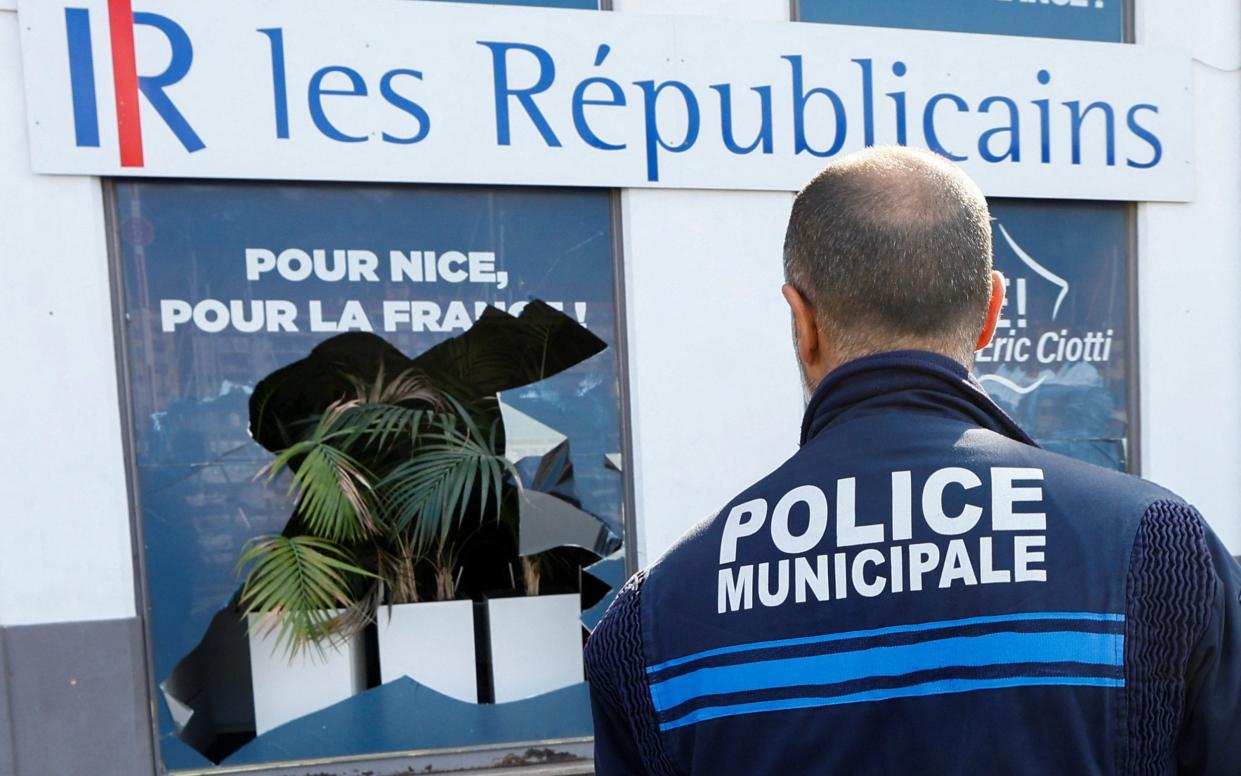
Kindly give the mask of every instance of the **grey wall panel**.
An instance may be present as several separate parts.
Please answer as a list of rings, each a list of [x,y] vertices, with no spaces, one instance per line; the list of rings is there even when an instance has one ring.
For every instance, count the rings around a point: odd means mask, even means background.
[[[129,619],[14,626],[2,629],[5,673],[1,708],[7,706],[8,725],[12,766],[15,776],[48,776],[66,774],[91,774],[95,776],[140,776],[153,772],[141,625],[135,617]],[[0,774],[6,765],[0,755]]]
[[[16,772],[13,757],[13,743],[10,708],[10,700],[8,675],[3,632],[3,628],[0,628],[0,776],[15,776]]]

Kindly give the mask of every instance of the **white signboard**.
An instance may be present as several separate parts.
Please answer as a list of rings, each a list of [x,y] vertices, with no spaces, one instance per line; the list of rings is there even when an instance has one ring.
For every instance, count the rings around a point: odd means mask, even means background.
[[[902,143],[928,147],[960,162],[991,196],[1185,201],[1192,197],[1190,66],[1188,56],[1133,46],[917,31],[386,0],[212,0],[22,0],[19,9],[34,170],[46,173],[371,181],[796,190],[830,158],[869,144]]]

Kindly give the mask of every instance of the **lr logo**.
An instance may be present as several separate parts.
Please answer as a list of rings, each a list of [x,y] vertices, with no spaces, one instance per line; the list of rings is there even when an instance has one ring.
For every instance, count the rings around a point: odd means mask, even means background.
[[[190,37],[181,26],[165,16],[146,12],[133,12],[130,0],[108,0],[108,21],[121,167],[140,167],[144,166],[143,141],[139,103],[140,92],[188,152],[202,150],[206,146],[165,92],[166,88],[184,78],[192,65],[193,53]],[[100,144],[98,111],[89,9],[65,8],[65,15],[76,146],[97,148]],[[172,53],[170,62],[162,74],[138,76],[134,40],[135,25],[154,27],[166,37]]]

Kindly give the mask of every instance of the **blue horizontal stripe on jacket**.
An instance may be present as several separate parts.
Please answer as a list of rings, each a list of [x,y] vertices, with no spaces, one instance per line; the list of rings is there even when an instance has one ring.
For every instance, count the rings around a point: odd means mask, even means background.
[[[1120,687],[1124,685],[1124,679],[1108,677],[1033,676],[990,679],[949,679],[896,688],[858,692],[843,696],[796,698],[708,707],[696,710],[680,718],[659,724],[660,730],[668,730],[716,718],[773,711],[808,708],[931,695],[941,695],[986,690],[1033,686],[1075,686]]]
[[[1123,680],[1118,670],[1124,656],[1123,614],[1095,612],[1029,612],[964,618],[750,643],[699,652],[649,667],[650,695],[663,730],[725,716],[919,696],[1036,685],[1123,687]],[[824,653],[788,655],[788,650],[837,644],[844,648]],[[883,643],[896,634],[921,639],[912,643]],[[1048,626],[1046,630],[1021,631],[1032,624]],[[720,658],[738,661],[719,665]],[[706,662],[696,669],[688,664]],[[857,649],[852,642],[868,645]]]
[[[1042,621],[1067,621],[1124,623],[1124,614],[1093,612],[1025,612],[994,615],[989,615],[921,623],[906,624],[870,629],[816,635],[812,636],[753,642],[706,650],[664,661],[646,668],[647,675],[658,673],[667,669],[718,656],[753,651],[810,645],[824,643],[981,625]]]
[[[1098,665],[1120,665],[1123,657],[1123,636],[1119,634],[1071,631],[1029,633],[1001,632],[979,636],[940,638],[913,644],[810,656],[758,661],[701,669],[652,684],[651,691],[656,711],[663,711],[697,697],[801,685],[821,685],[845,682],[872,676],[892,676],[952,666],[987,666],[1014,663],[1041,663],[1074,662]]]

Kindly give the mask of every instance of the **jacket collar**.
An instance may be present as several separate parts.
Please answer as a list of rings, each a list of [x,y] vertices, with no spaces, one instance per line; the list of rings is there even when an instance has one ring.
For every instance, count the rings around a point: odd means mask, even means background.
[[[885,411],[912,411],[957,418],[1032,446],[1038,446],[1001,408],[994,403],[964,366],[940,354],[922,351],[895,351],[858,358],[835,369],[820,382],[807,405],[802,425],[800,444],[804,445],[828,427],[845,418]]]

